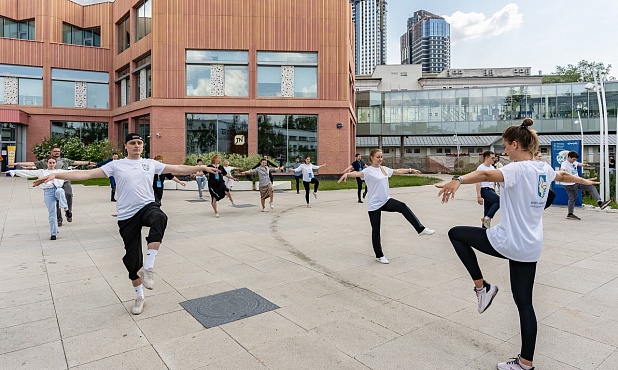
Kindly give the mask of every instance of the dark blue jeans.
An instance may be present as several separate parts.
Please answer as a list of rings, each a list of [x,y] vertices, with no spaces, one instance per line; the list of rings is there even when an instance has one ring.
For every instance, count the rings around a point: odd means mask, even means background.
[[[484,201],[484,216],[486,216],[493,219],[500,206],[500,199],[498,194],[492,188],[488,188],[484,187],[486,188],[481,188],[481,196]]]

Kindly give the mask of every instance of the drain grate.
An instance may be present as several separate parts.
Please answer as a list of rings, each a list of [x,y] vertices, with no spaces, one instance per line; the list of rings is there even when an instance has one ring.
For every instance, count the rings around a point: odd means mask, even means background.
[[[228,323],[273,310],[279,307],[257,294],[246,288],[242,288],[235,290],[221,293],[205,297],[194,299],[180,303],[181,306],[206,328],[210,328]]]

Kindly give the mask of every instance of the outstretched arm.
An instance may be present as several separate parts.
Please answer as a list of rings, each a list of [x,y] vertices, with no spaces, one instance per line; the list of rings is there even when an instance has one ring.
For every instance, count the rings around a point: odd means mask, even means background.
[[[347,167],[343,172],[345,173],[350,172],[352,171],[354,167],[350,165],[350,166]]]
[[[348,177],[356,178],[360,178],[363,179],[364,177],[364,172],[355,171],[353,172],[348,172],[343,174],[338,181],[338,183],[341,183],[342,181],[346,181]]]
[[[86,180],[94,178],[105,178],[107,177],[104,172],[101,168],[96,168],[89,170],[76,170],[72,171],[62,172],[53,173],[49,175],[34,181],[33,186],[37,186],[43,183],[54,179],[55,178],[65,180]]]
[[[502,173],[500,170],[478,171],[478,170],[460,177],[459,178],[460,180],[455,179],[443,185],[436,185],[440,190],[438,196],[442,196],[442,202],[447,204],[449,198],[453,199],[456,192],[461,184],[473,184],[481,182],[503,182],[504,178]]]
[[[585,179],[578,176],[574,176],[568,173],[563,171],[558,171],[560,172],[556,172],[556,176],[555,181],[562,182],[571,182],[583,184],[588,185],[593,185],[600,184],[600,182],[589,180],[591,179]]]
[[[35,168],[36,166],[34,162],[16,162],[15,161],[14,166],[18,166],[26,168]]]
[[[172,180],[177,183],[183,186],[186,186],[186,183],[180,180],[175,176],[173,176]]]
[[[203,166],[205,165],[198,166],[178,165],[174,165],[166,164],[164,169],[161,173],[170,173],[187,174],[191,174],[192,172],[203,171],[211,173],[217,173],[220,171],[213,167]]]
[[[422,172],[418,170],[411,168],[407,168],[403,169],[394,169],[393,172],[395,174],[419,174]]]

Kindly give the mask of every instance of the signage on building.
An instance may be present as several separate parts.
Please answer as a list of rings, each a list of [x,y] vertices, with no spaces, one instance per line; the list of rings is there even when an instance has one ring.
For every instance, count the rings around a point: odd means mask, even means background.
[[[241,145],[241,146],[245,144],[245,135],[236,135],[234,138],[234,144],[237,145]]]

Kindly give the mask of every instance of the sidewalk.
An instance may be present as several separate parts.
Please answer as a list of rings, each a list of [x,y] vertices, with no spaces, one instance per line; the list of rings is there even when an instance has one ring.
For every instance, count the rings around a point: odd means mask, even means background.
[[[258,192],[234,192],[235,203],[248,206],[233,208],[226,199],[220,202],[220,218],[215,219],[209,202],[186,202],[197,199],[197,193],[166,190],[162,207],[169,217],[168,228],[155,265],[155,290],[146,291],[146,307],[139,317],[129,313],[135,295],[121,260],[124,253],[107,187],[74,186],[73,222],[63,224],[57,241],[51,241],[42,191],[30,188],[32,181],[1,177],[0,184],[0,369],[466,369],[495,369],[496,363],[517,355],[520,341],[517,311],[510,294],[508,262],[479,254],[480,264],[486,278],[501,289],[490,309],[479,316],[472,282],[456,256],[446,234],[453,225],[479,226],[483,208],[476,203],[474,185],[463,186],[453,203],[441,204],[434,186],[392,189],[391,196],[407,203],[424,225],[436,229],[436,235],[420,238],[401,215],[382,213],[382,244],[390,265],[382,265],[374,260],[366,204],[357,204],[355,190],[318,192],[318,199],[310,198],[312,208],[305,208],[304,194],[291,191],[275,194],[275,209],[262,214]],[[615,233],[618,214],[587,209],[575,210],[581,221],[565,220],[566,208],[550,207],[545,213],[545,246],[537,272],[534,301],[539,325],[535,359],[536,369],[615,369],[618,362],[618,252]],[[245,287],[277,305],[278,309],[210,329],[206,329],[180,306],[179,302]]]

